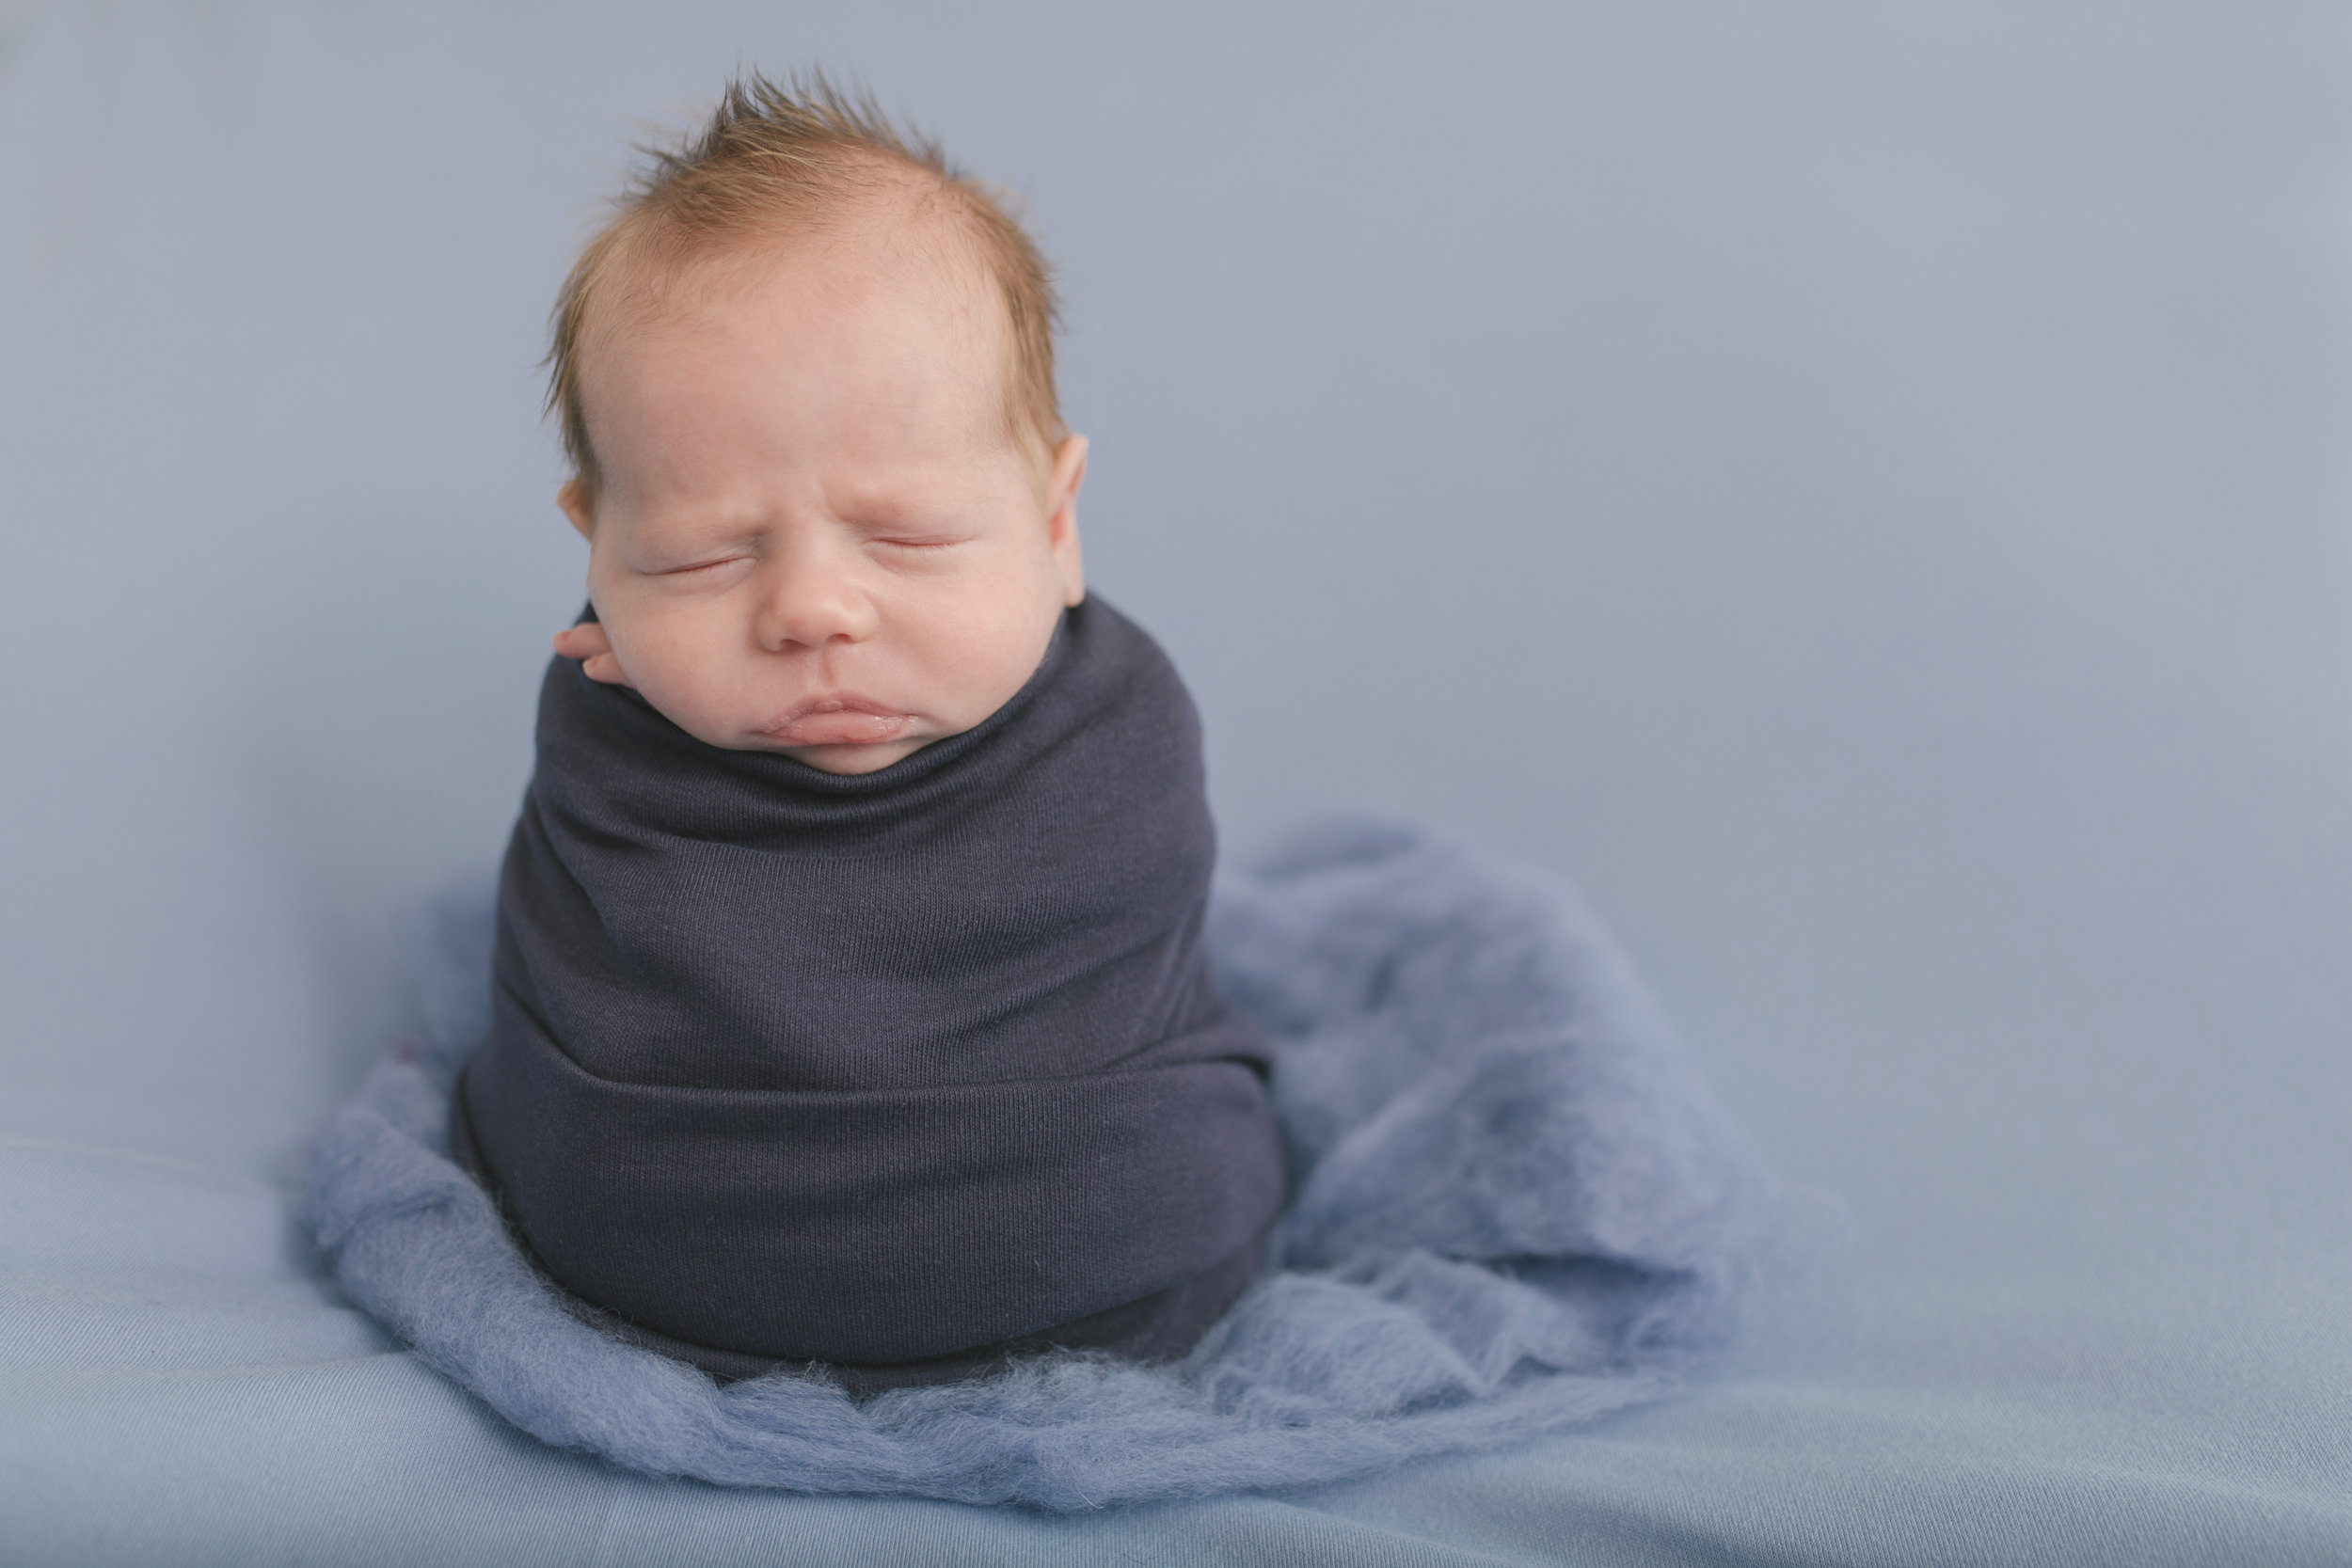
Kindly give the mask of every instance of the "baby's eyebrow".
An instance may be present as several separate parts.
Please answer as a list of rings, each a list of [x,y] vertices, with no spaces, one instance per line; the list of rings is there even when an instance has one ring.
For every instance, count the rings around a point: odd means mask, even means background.
[[[941,533],[956,531],[962,526],[963,519],[957,511],[949,508],[930,509],[900,507],[847,514],[842,519],[845,524],[866,533],[902,532]]]
[[[656,526],[640,532],[628,544],[629,554],[638,560],[669,565],[757,546],[767,531],[761,525],[740,520],[713,521],[700,524],[691,519],[664,519]]]
[[[734,508],[703,510],[680,508],[675,511],[657,511],[645,518],[644,537],[656,544],[687,543],[696,546],[755,542],[769,531],[770,519],[748,511]]]
[[[842,497],[834,503],[833,512],[844,524],[868,531],[903,529],[934,529],[953,526],[965,509],[947,492],[893,490],[888,492],[875,491]]]

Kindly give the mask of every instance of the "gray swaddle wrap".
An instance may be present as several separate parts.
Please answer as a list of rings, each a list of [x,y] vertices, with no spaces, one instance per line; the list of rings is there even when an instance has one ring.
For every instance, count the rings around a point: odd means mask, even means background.
[[[1216,994],[1200,943],[1214,854],[1195,712],[1173,669],[1145,633],[1097,599],[1068,611],[1037,673],[985,723],[869,775],[830,775],[782,755],[722,750],[691,738],[628,689],[598,685],[558,658],[542,686],[536,769],[501,872],[490,1039],[465,1072],[453,1132],[546,1272],[612,1327],[723,1373],[818,1359],[871,1387],[958,1377],[1028,1345],[1082,1344],[1146,1357],[1180,1353],[1253,1278],[1284,1181],[1261,1038]]]

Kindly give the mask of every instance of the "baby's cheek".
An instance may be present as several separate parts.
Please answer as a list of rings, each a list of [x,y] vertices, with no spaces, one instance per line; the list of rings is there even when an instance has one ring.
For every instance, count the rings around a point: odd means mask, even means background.
[[[1024,594],[1006,594],[990,605],[989,611],[965,622],[943,660],[960,728],[978,724],[1019,691],[1038,667],[1060,615],[1057,604],[1047,610]]]
[[[701,648],[691,621],[659,613],[627,613],[607,624],[607,633],[626,680],[661,713],[693,734],[707,726],[709,700],[707,674],[712,666],[707,653]]]

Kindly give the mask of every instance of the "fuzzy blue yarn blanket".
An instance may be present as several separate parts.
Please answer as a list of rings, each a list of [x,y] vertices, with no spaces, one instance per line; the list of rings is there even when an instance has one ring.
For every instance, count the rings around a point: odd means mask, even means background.
[[[1182,1362],[1152,1368],[1067,1351],[1035,1357],[979,1382],[892,1391],[858,1403],[820,1374],[775,1374],[723,1386],[696,1369],[608,1338],[566,1313],[518,1250],[485,1192],[446,1154],[453,1076],[486,1026],[488,900],[445,911],[427,982],[429,1040],[381,1065],[319,1137],[305,1211],[348,1293],[446,1374],[536,1437],[655,1474],[815,1493],[885,1494],[1068,1510],[1333,1481],[1428,1455],[1504,1446],[1663,1397],[1718,1360],[1734,1339],[1772,1243],[1773,1192],[1606,939],[1564,889],[1447,838],[1392,823],[1352,822],[1310,832],[1217,892],[1207,937],[1221,985],[1276,1042],[1275,1085],[1297,1195],[1279,1231],[1279,1269],[1252,1289]]]

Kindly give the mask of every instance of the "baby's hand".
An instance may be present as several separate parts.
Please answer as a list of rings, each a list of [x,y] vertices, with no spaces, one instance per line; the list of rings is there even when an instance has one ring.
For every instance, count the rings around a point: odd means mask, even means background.
[[[610,641],[601,625],[592,622],[575,625],[556,633],[553,639],[553,650],[561,657],[580,660],[583,673],[592,679],[605,684],[627,685],[627,680],[611,648]]]

